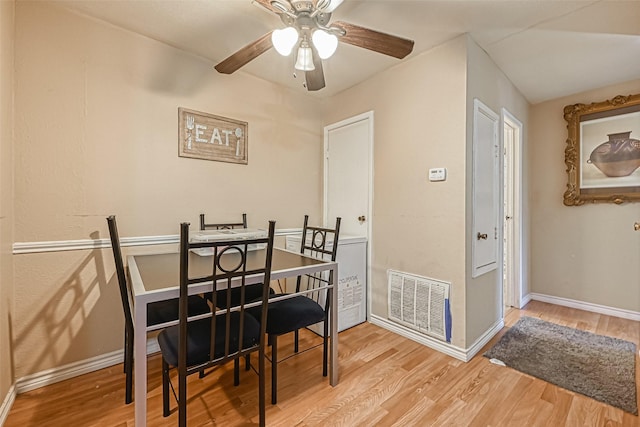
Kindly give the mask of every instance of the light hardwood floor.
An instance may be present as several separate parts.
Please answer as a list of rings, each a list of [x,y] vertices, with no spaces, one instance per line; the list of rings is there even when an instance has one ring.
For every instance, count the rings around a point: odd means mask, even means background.
[[[333,389],[321,374],[321,347],[285,361],[279,369],[279,403],[274,406],[267,403],[267,426],[426,426],[439,425],[482,426],[640,426],[639,417],[510,369],[491,364],[481,354],[501,336],[503,331],[467,364],[370,324],[363,324],[340,333],[340,384]],[[17,396],[5,426],[133,426],[134,405],[124,405],[124,377],[121,364]],[[240,386],[233,387],[231,365],[214,370],[201,380],[196,374],[189,379],[189,399],[188,414],[190,426],[237,426],[257,424],[257,376],[252,372],[242,372]],[[634,342],[640,349],[640,322],[626,320],[532,301],[522,310],[510,310],[504,320],[508,328],[522,316],[538,317],[552,322]],[[170,417],[162,418],[159,356],[149,358],[149,426],[176,426],[177,416],[175,409]],[[281,354],[291,348],[290,343],[283,339],[279,346]],[[310,333],[303,335],[307,343],[316,342],[317,338]],[[640,384],[640,373],[636,372],[636,384]]]

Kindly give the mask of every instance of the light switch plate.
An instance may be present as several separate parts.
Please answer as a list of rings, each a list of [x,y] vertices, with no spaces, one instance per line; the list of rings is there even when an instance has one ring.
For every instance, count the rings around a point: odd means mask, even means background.
[[[429,169],[429,181],[435,182],[436,181],[445,181],[446,179],[446,168],[433,168]]]

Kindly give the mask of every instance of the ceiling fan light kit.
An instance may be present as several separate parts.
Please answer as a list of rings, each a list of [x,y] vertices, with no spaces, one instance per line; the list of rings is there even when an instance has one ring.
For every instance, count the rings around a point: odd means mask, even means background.
[[[273,45],[277,52],[283,56],[289,56],[299,39],[298,31],[293,27],[285,27],[287,28],[274,30],[271,37]],[[335,53],[338,43],[338,38],[334,35],[327,32],[321,29],[314,29],[312,36],[312,42],[321,59],[327,59]],[[307,42],[303,40],[300,44],[298,51],[303,48],[310,49]]]
[[[344,22],[339,22],[329,25],[332,13],[344,0],[252,0],[270,11],[279,15],[286,28],[270,32],[236,52],[214,67],[220,73],[231,74],[266,51],[273,46],[280,55],[289,56],[295,47],[298,46],[294,69],[305,71],[305,87],[310,91],[315,91],[325,87],[324,75],[322,61],[331,57],[337,49],[338,41],[401,59],[408,55],[413,49],[413,41]]]

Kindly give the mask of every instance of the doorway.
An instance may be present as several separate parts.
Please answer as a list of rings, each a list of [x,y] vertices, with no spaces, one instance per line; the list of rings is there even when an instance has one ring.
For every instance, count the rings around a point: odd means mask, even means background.
[[[346,247],[349,242],[364,246],[364,256],[361,262],[349,261],[351,265],[339,269],[338,291],[339,299],[342,292],[354,290],[354,308],[362,307],[357,299],[364,297],[366,304],[363,311],[367,316],[363,320],[370,317],[371,297],[369,282],[371,275],[372,219],[373,177],[373,110],[327,126],[324,130],[324,224],[331,224],[338,216],[342,217],[340,236]],[[343,278],[343,273],[350,271],[356,264],[362,264],[363,280],[358,279],[357,275]],[[338,308],[344,316],[349,317],[349,307],[340,304]],[[343,298],[341,304],[345,304],[350,298]],[[338,248],[338,258],[342,254]],[[357,285],[353,288],[354,278]]]
[[[505,310],[511,307],[522,308],[522,212],[522,155],[523,124],[507,110],[502,108],[503,134],[503,264],[502,282],[503,286],[503,305]]]

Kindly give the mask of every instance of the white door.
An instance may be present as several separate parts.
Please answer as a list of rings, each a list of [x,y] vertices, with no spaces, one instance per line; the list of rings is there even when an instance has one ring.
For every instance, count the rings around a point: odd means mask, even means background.
[[[365,277],[355,274],[344,277],[343,272],[351,272],[358,265],[339,267],[338,297],[339,301],[338,308],[341,317],[352,316],[358,312],[358,320],[352,323],[358,323],[368,318],[371,305],[371,293],[368,287],[369,282],[371,261],[371,221],[373,186],[373,112],[368,112],[325,127],[324,134],[325,163],[324,172],[324,221],[327,226],[331,226],[338,215],[342,218],[340,234],[363,237],[363,245],[365,249]],[[348,306],[349,298],[343,296],[353,289],[361,290],[352,301],[352,308]],[[338,258],[341,258],[340,250],[344,248],[338,247]],[[366,300],[366,309],[362,303]]]
[[[341,233],[369,238],[370,234],[370,223],[372,190],[372,155],[373,133],[373,112],[369,112],[325,127],[324,133],[325,137],[324,202],[324,221],[327,226],[331,226],[338,215],[342,218],[341,227]]]
[[[474,104],[473,143],[473,208],[472,243],[472,277],[477,277],[497,268],[498,246],[498,222],[500,208],[499,171],[500,158],[498,126],[499,116],[476,98]]]

